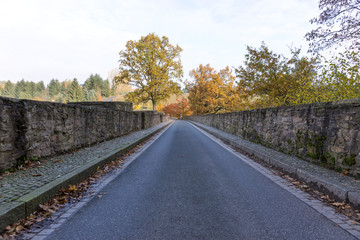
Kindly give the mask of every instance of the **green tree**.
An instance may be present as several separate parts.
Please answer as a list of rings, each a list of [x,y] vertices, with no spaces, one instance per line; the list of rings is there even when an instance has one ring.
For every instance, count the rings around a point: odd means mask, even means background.
[[[181,92],[180,86],[175,81],[181,78],[183,74],[182,70],[182,66],[180,58],[180,53],[182,50],[178,45],[174,46],[169,43],[169,39],[164,36],[160,38],[152,32],[138,41],[128,41],[126,45],[126,50],[120,51],[120,75],[115,77],[114,80],[117,83],[123,83],[135,86],[136,88],[134,92],[131,92],[126,95],[126,100],[134,102],[135,104],[144,103],[151,101],[154,111],[158,102],[169,98],[171,94],[180,94]]]
[[[26,87],[26,92],[30,97],[31,98],[35,97],[36,93],[36,91],[37,87],[35,82],[31,81],[32,82],[27,82]]]
[[[52,97],[60,93],[61,89],[61,85],[59,81],[60,80],[55,79],[52,79],[49,84],[48,86],[49,96]]]
[[[97,101],[98,95],[98,94],[95,90],[91,89],[92,90],[88,90],[85,88],[83,88],[84,94],[84,100],[87,101]]]
[[[74,78],[74,79],[68,87],[67,90],[66,94],[66,98],[67,102],[79,102],[84,100],[84,95],[82,90],[76,78]]]
[[[22,93],[25,93],[27,89],[26,90],[27,84],[23,78],[22,80],[16,83],[15,88],[15,97],[21,99],[23,99],[25,95]],[[28,95],[26,95],[27,97],[25,98],[28,98]]]
[[[36,90],[39,94],[40,93],[45,90],[45,86],[43,81],[41,81],[37,83],[36,86]]]
[[[101,95],[107,97],[109,97],[111,93],[110,85],[109,80],[105,80],[103,83],[103,86],[101,91]]]
[[[288,105],[296,103],[306,102],[307,100],[294,99],[294,93],[304,90],[302,87],[311,88],[316,74],[316,70],[318,61],[316,57],[313,58],[299,57],[300,50],[292,50],[292,57],[289,59],[279,54],[273,52],[263,43],[259,49],[247,47],[248,52],[245,56],[244,66],[241,66],[235,70],[239,82],[238,84],[240,88],[244,89],[250,101],[255,102],[256,107],[270,107],[282,105]]]
[[[90,91],[90,90],[94,90],[96,92],[101,92],[101,91],[103,88],[103,80],[99,74],[94,74],[96,75],[91,74],[89,78],[84,82],[83,88],[85,88]]]
[[[30,99],[33,97],[29,94],[31,93],[25,92],[21,92],[18,94],[18,98],[21,99]]]
[[[2,90],[2,95],[6,97],[10,97],[14,98],[15,96],[15,84],[12,83],[8,80],[5,84],[3,91]]]
[[[341,53],[337,56],[328,61],[325,61],[324,66],[321,70],[318,78],[317,85],[317,89],[316,95],[319,101],[335,101],[345,99],[357,98],[360,97],[360,51],[345,51],[345,53]]]

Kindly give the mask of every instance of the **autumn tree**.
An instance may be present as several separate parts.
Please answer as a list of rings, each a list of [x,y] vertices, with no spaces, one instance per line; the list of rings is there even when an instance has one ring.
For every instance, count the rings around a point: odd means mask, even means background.
[[[127,84],[122,84],[114,82],[115,77],[119,76],[120,74],[120,73],[119,69],[113,69],[108,72],[108,80],[109,78],[112,82],[111,86],[110,95],[116,95],[129,92],[132,91],[132,86]]]
[[[334,57],[328,61],[325,61],[324,65],[319,74],[317,82],[317,89],[315,96],[317,97],[316,101],[335,101],[344,99],[359,98],[360,96],[360,52],[350,51],[345,51],[345,53],[340,53],[338,56]]]
[[[181,94],[180,85],[175,81],[182,77],[182,66],[180,58],[180,52],[183,50],[177,45],[175,46],[171,45],[168,38],[164,36],[160,38],[152,32],[138,41],[128,41],[126,45],[126,49],[120,52],[120,75],[114,78],[114,82],[119,83],[125,83],[136,87],[136,89],[126,95],[126,100],[133,102],[136,104],[152,101],[153,110],[158,102],[169,98],[171,94]]]
[[[297,92],[301,92],[305,86],[306,90],[313,87],[313,81],[316,75],[316,69],[318,61],[316,57],[312,58],[303,57],[299,57],[300,51],[299,49],[292,50],[292,57],[289,59],[279,54],[273,52],[263,43],[259,49],[253,48],[248,46],[247,49],[248,53],[245,56],[244,66],[239,66],[235,71],[239,81],[238,85],[245,91],[250,101],[255,102],[256,107],[269,107],[302,103],[307,99],[299,100],[302,95],[297,95],[299,98],[293,99]]]
[[[232,71],[227,67],[219,71],[217,71],[208,64],[206,65],[199,65],[198,69],[193,69],[189,75],[194,79],[194,83],[188,83],[189,95],[190,108],[194,114],[207,114],[224,112],[235,111],[241,109],[241,104],[240,99],[235,82],[235,76],[232,75]]]
[[[176,103],[169,104],[164,107],[162,109],[165,114],[169,114],[172,117],[176,118],[180,118],[181,115],[182,117],[191,115],[190,105],[188,100],[184,98],[180,98],[182,99],[178,99]]]
[[[68,87],[67,89],[66,96],[66,101],[69,102],[79,102],[84,100],[84,95],[82,90],[79,84],[78,83],[76,78],[74,78],[74,79]]]
[[[179,99],[181,100],[177,100],[177,108],[180,114],[184,117],[184,116],[188,116],[192,114],[192,111],[190,109],[190,105],[188,100],[184,98]]]
[[[322,11],[319,16],[310,20],[311,24],[317,24],[321,26],[313,30],[305,35],[306,39],[311,42],[309,51],[318,51],[336,45],[343,45],[341,44],[349,45],[351,49],[360,48],[360,0],[319,0],[319,9]]]
[[[180,117],[179,116],[177,105],[176,103],[170,103],[172,104],[167,104],[167,105],[163,107],[162,111],[166,114],[170,115],[170,117],[176,118]]]

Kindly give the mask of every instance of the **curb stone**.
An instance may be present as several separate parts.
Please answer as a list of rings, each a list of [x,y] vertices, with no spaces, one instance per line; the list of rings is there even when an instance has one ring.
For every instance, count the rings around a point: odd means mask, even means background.
[[[328,195],[337,201],[349,203],[353,207],[358,210],[360,210],[360,183],[355,181],[354,178],[347,176],[339,176],[336,172],[297,158],[251,142],[209,126],[193,121],[188,121],[200,128],[219,138],[225,142],[248,153],[248,154],[252,155],[297,179],[305,182],[310,186]]]
[[[0,208],[0,233],[2,233],[8,225],[12,224],[17,221],[28,216],[33,212],[38,209],[39,204],[42,204],[52,199],[62,187],[68,186],[71,184],[76,184],[80,182],[84,179],[90,176],[99,168],[121,156],[141,143],[145,141],[172,123],[174,121],[171,121],[153,132],[147,134],[123,147],[117,149],[99,158],[94,158],[94,160],[73,171],[54,180],[22,196],[13,202],[11,204],[10,208],[4,209],[6,210]]]

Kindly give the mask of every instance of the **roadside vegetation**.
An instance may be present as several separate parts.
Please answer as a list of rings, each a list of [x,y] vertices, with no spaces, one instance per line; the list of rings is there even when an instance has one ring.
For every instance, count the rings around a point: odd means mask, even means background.
[[[109,80],[104,80],[97,74],[91,75],[81,87],[77,79],[61,81],[53,78],[47,86],[41,81],[37,83],[21,80],[15,84],[9,81],[0,82],[0,95],[13,98],[53,101],[60,102],[92,101],[133,101],[135,110],[158,110],[177,118],[181,116],[219,113],[282,106],[341,100],[360,97],[360,13],[359,0],[319,0],[320,15],[309,21],[317,25],[315,29],[305,35],[310,47],[307,55],[303,55],[300,48],[292,48],[287,55],[273,51],[263,42],[259,47],[247,46],[247,51],[244,62],[235,68],[214,69],[210,64],[201,64],[193,69],[190,73],[191,79],[183,80],[183,73],[180,55],[182,51],[180,46],[171,44],[169,39],[165,36],[159,37],[154,32],[135,40],[131,40],[127,42],[124,50],[119,53],[120,61],[119,70],[113,72]],[[321,54],[329,55],[331,49],[333,53],[331,57],[325,57]]]

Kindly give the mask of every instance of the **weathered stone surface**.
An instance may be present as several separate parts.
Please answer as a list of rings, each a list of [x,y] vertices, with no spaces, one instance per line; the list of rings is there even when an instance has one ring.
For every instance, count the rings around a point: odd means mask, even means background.
[[[348,169],[352,175],[360,175],[360,98],[355,99],[332,102],[272,108],[221,114],[217,114],[198,116],[191,116],[187,119],[208,125],[251,141],[283,152],[292,155],[300,157],[311,162],[327,166],[334,169],[339,168]]]
[[[117,137],[128,134],[132,132],[151,127],[162,122],[169,121],[168,117],[155,111],[150,111],[132,112],[132,103],[116,102],[85,102],[64,104],[58,103],[33,101],[29,100],[22,100],[0,97],[0,168],[8,168],[13,166],[25,159],[31,159],[45,157],[70,151],[79,148],[84,147]]]
[[[84,102],[68,103],[68,105],[80,105],[89,106],[102,107],[110,109],[113,109],[121,111],[127,111],[132,112],[133,110],[133,108],[132,103],[128,102],[101,102],[97,101],[95,102]]]

